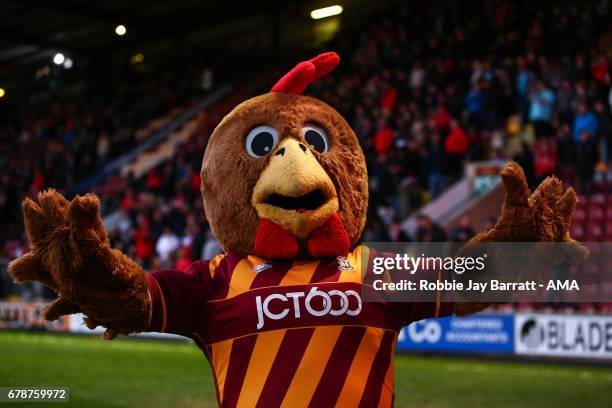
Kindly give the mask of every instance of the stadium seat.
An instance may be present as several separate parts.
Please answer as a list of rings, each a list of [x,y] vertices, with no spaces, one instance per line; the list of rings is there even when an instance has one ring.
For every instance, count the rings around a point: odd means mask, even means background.
[[[579,240],[583,240],[586,234],[585,233],[585,229],[583,224],[578,224],[574,223],[571,227],[570,232],[571,235],[574,239]]]
[[[576,208],[573,216],[573,220],[576,221],[581,221],[586,220],[586,212],[584,206],[580,206]]]
[[[612,220],[607,220],[605,224],[605,233],[606,237],[608,237],[612,236]]]
[[[602,224],[598,221],[588,221],[587,226],[586,233],[587,241],[591,241],[596,242],[602,240],[604,233]]]
[[[605,204],[607,200],[606,198],[606,195],[602,193],[596,193],[591,196],[588,201],[590,202],[588,203]]]
[[[612,202],[607,202],[605,206],[605,210],[606,218],[612,220]]]
[[[604,217],[604,208],[601,204],[597,203],[589,203],[588,207],[587,208],[587,218],[590,220],[602,220]]]

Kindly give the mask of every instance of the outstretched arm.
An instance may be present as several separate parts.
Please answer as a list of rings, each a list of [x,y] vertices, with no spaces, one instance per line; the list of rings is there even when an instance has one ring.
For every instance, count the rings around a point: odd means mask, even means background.
[[[78,196],[70,202],[54,190],[49,190],[38,195],[38,204],[28,198],[23,202],[25,227],[31,244],[31,251],[9,264],[9,271],[17,282],[38,281],[50,287],[59,294],[59,298],[46,308],[44,316],[47,320],[54,320],[63,315],[82,313],[86,316],[85,321],[90,330],[100,325],[107,329],[103,336],[107,339],[136,332],[149,331],[165,332],[190,336],[203,320],[200,312],[210,287],[214,268],[218,267],[219,262],[211,264],[207,261],[194,262],[185,271],[163,270],[147,274],[138,264],[118,250],[111,248],[99,212],[99,199],[94,195]]]
[[[24,221],[32,250],[9,264],[9,271],[17,282],[38,281],[52,288],[59,294],[59,298],[46,308],[45,319],[54,320],[63,315],[81,312],[85,314],[87,327],[93,328],[99,325],[106,327],[105,338],[112,338],[120,334],[126,334],[145,330],[149,324],[151,305],[146,274],[139,265],[119,251],[111,248],[99,212],[99,199],[94,195],[78,196],[70,202],[54,190],[48,190],[38,195],[38,204],[28,198],[23,203]]]

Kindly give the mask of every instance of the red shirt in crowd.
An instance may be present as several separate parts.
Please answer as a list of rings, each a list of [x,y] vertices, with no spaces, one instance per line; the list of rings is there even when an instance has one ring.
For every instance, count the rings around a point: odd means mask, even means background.
[[[153,256],[154,246],[153,241],[149,237],[149,229],[148,222],[145,222],[138,231],[135,238],[135,248],[137,257],[141,259],[148,259]]]
[[[544,177],[552,174],[556,170],[557,164],[557,153],[553,150],[548,150],[544,149],[542,150],[536,149],[534,152],[534,170],[536,177]]]
[[[444,105],[440,105],[434,112],[431,118],[433,121],[435,126],[439,131],[443,131],[447,129],[450,125],[452,118]]]
[[[161,179],[157,173],[156,174],[155,170],[152,170],[148,172],[146,183],[147,187],[153,189],[158,188],[161,184]]]
[[[448,153],[455,154],[464,154],[468,150],[469,146],[469,138],[460,126],[454,126],[445,141],[445,149]]]
[[[389,110],[393,110],[396,104],[397,98],[397,91],[394,87],[391,87],[387,88],[383,95],[381,99],[381,106],[386,109]]]
[[[391,148],[393,141],[393,131],[387,126],[386,126],[380,130],[375,134],[373,143],[375,152],[379,155],[385,154]]]

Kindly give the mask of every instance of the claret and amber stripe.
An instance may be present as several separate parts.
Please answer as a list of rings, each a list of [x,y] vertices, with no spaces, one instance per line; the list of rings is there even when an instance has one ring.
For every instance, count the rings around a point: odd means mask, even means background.
[[[310,342],[316,328],[300,328],[298,329],[289,329],[285,335],[274,360],[270,372],[274,375],[269,375],[258,400],[257,407],[260,408],[275,407],[280,405],[285,395],[297,370],[303,355]]]
[[[357,406],[379,406],[391,406],[393,398],[393,344],[397,333],[392,331],[358,326],[330,326],[325,327],[278,330],[226,341],[211,346],[212,361],[221,405],[225,407],[269,407],[280,406],[287,407],[308,406],[312,407]]]
[[[224,407],[351,407],[392,406],[394,376],[393,355],[399,329],[408,322],[433,316],[436,311],[435,303],[394,304],[362,301],[374,289],[362,282],[361,263],[362,249],[358,248],[346,257],[329,258],[312,261],[269,262],[258,257],[232,253],[221,255],[208,262],[196,262],[184,272],[160,271],[153,273],[149,280],[149,289],[153,302],[151,329],[158,330],[167,326],[169,332],[191,336],[202,349],[212,365],[219,404]],[[440,311],[446,315],[452,309],[442,302]]]

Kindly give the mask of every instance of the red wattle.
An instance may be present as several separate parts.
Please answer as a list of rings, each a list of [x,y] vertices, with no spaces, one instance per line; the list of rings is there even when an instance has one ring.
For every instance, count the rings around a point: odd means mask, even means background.
[[[288,231],[284,229],[277,224],[265,218],[260,221],[255,240],[255,251],[258,256],[268,259],[279,259],[284,258],[286,259],[295,257],[298,251],[298,244],[296,238]]]
[[[345,255],[349,251],[350,243],[348,235],[337,212],[329,218],[324,224],[312,231],[308,238],[307,244],[310,254],[314,257],[329,257]]]

